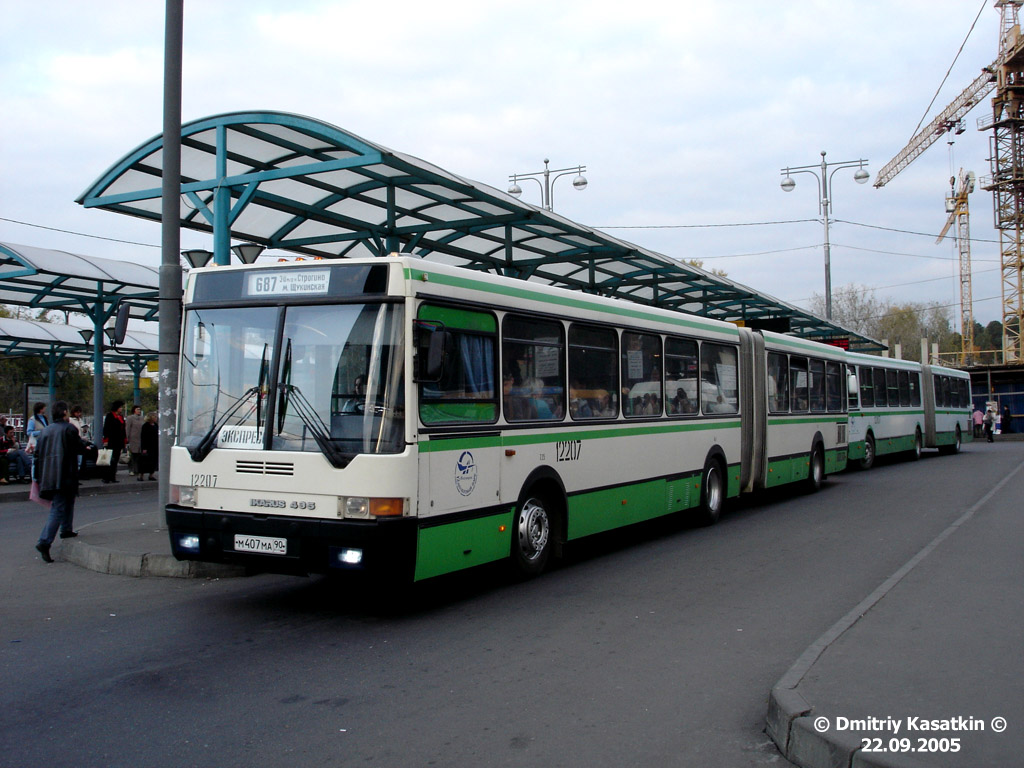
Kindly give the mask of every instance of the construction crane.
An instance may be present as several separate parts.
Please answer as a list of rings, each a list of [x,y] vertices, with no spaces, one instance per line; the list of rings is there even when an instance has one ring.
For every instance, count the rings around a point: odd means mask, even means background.
[[[996,78],[992,71],[998,64],[994,63],[989,67],[984,69],[981,75],[927,125],[915,135],[905,147],[879,171],[873,186],[878,189],[890,181],[944,134],[952,130],[959,134],[964,132],[963,119],[983,98],[995,88]]]
[[[961,167],[959,175],[959,187],[957,177],[950,177],[951,193],[946,199],[947,220],[936,241],[940,243],[954,224],[956,224],[956,242],[959,255],[960,277],[961,334],[961,350],[960,365],[965,366],[973,364],[974,342],[974,331],[972,287],[968,196],[974,191],[976,178],[974,172],[964,171]]]
[[[890,181],[941,136],[951,130],[962,132],[962,120],[985,96],[995,90],[992,100],[992,116],[978,120],[979,130],[992,130],[991,176],[980,179],[980,187],[993,193],[995,226],[1000,234],[1003,343],[1003,361],[1008,364],[1024,364],[1021,336],[1024,325],[1024,215],[1024,121],[1024,46],[1019,23],[1019,12],[1024,0],[996,0],[994,4],[1000,13],[999,53],[997,59],[923,129],[888,163],[880,171],[873,186],[880,188]],[[962,317],[971,310],[962,306]]]

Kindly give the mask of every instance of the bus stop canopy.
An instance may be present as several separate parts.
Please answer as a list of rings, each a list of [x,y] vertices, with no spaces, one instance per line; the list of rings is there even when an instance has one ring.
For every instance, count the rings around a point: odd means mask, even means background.
[[[93,344],[85,341],[78,328],[63,324],[42,322],[0,317],[0,354],[11,357],[18,356],[41,356],[58,355],[63,359],[91,360],[93,356]],[[137,331],[128,331],[122,344],[115,347],[107,346],[104,350],[104,359],[109,362],[124,362],[138,358],[144,359],[156,359],[158,339],[156,334]]]
[[[127,302],[132,319],[156,320],[158,291],[158,268],[128,262],[93,257],[62,251],[0,242],[0,303],[42,310],[83,313],[92,321],[92,338],[87,342],[77,329],[64,325],[5,319],[0,331],[0,345],[7,357],[33,354],[45,358],[49,368],[50,399],[56,395],[56,366],[66,358],[92,359],[95,382],[93,408],[96,413],[103,413],[103,365],[105,361],[121,361],[132,369],[138,386],[139,374],[147,359],[156,357],[156,335],[147,333],[133,333],[115,350],[106,343],[95,343],[104,339],[104,326],[114,315],[122,301]]]
[[[792,333],[821,340],[844,339],[860,350],[883,349],[882,345],[751,288],[525,203],[493,187],[456,175],[430,163],[374,143],[319,120],[281,112],[238,112],[204,118],[182,125],[180,226],[213,233],[216,263],[227,263],[231,238],[325,258],[408,253],[428,259],[750,325],[787,326]],[[79,204],[156,220],[161,218],[162,134],[126,154],[79,196]]]
[[[104,306],[104,321],[111,316],[118,301],[125,300],[131,305],[131,317],[146,320],[155,320],[157,307],[158,268],[128,262],[93,257],[62,251],[0,242],[0,303],[43,309],[84,312],[94,318],[97,304]]]

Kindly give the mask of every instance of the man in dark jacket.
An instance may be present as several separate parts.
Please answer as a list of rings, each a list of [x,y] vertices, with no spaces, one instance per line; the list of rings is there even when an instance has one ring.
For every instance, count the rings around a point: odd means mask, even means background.
[[[35,468],[40,497],[52,500],[48,519],[42,530],[36,547],[45,562],[52,563],[50,548],[59,528],[61,538],[69,538],[79,535],[73,529],[74,500],[78,493],[78,456],[86,453],[89,449],[80,436],[76,427],[70,423],[67,403],[58,400],[52,407],[52,423],[42,431],[37,441],[35,452]]]

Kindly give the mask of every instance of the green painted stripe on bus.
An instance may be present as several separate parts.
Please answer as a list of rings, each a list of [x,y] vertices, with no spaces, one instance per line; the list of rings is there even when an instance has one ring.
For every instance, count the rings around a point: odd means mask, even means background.
[[[425,304],[420,307],[418,319],[424,321],[438,322],[449,328],[486,333],[497,333],[497,319],[490,313],[429,304]]]
[[[528,299],[574,309],[583,309],[642,320],[654,320],[674,325],[732,336],[739,338],[739,329],[731,326],[720,327],[702,322],[697,319],[686,319],[682,317],[661,317],[641,310],[624,307],[599,305],[585,300],[568,296],[549,296],[516,286],[496,285],[477,280],[412,268],[405,268],[405,280],[421,280],[425,275],[430,282],[511,297],[517,299]]]
[[[799,418],[774,416],[768,420],[768,426],[774,426],[796,424],[804,424],[817,423],[836,424],[845,422],[847,418],[845,414],[827,417],[803,417]]]
[[[451,436],[433,436],[427,441],[420,441],[418,449],[422,452],[433,452],[447,450],[531,445],[561,441],[603,439],[701,431],[716,429],[739,429],[741,423],[737,420],[696,423],[687,423],[646,427],[636,426],[624,426],[620,428],[582,429],[565,430],[540,434],[525,434],[509,433],[503,436],[469,437],[463,435]],[[457,442],[457,448],[450,445]]]
[[[567,539],[572,540],[648,520],[698,506],[700,502],[700,476],[671,481],[661,479],[574,495],[569,498],[568,524]]]
[[[766,345],[775,345],[794,348],[806,353],[823,355],[826,352],[819,347],[823,346],[830,347],[834,355],[838,355],[845,356],[846,352],[836,346],[824,344],[823,342],[816,342],[804,340],[788,336],[781,337],[772,337],[766,340]],[[767,351],[771,352],[770,347]]]
[[[876,449],[876,455],[883,455],[910,451],[914,450],[915,446],[916,434],[910,434],[893,437],[883,438],[879,438],[875,435]]]
[[[765,478],[765,487],[771,488],[790,483],[804,481],[808,479],[810,471],[810,453],[773,461],[769,458],[768,465],[768,472]],[[826,474],[832,474],[840,471],[846,467],[848,460],[848,453],[845,448],[825,450],[825,464],[824,469]]]
[[[851,412],[851,416],[858,414],[875,416],[896,415],[924,415],[924,409],[911,410],[907,410],[888,408],[870,408]]]
[[[514,517],[514,509],[510,507],[508,511],[490,516],[420,529],[418,533],[414,580],[417,581],[506,558],[510,552],[512,524]]]

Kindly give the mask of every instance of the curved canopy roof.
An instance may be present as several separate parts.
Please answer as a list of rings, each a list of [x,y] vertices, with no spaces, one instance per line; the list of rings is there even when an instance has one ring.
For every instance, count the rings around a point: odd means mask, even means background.
[[[522,202],[493,187],[454,174],[418,158],[388,149],[316,119],[278,112],[238,112],[196,120],[182,126],[180,225],[187,228],[210,232],[227,244],[228,236],[283,249],[330,258],[403,252],[434,260],[731,321],[788,321],[792,331],[807,337],[845,337],[861,349],[882,349],[881,345],[743,285]],[[163,137],[159,134],[118,161],[79,197],[79,204],[160,220]]]
[[[132,317],[150,320],[155,318],[157,306],[158,268],[121,261],[85,256],[68,252],[0,242],[0,303],[27,306],[39,309],[52,309],[85,312],[94,316],[97,304],[111,307],[119,300],[129,300]]]
[[[0,354],[7,356],[32,356],[55,353],[67,358],[89,360],[93,358],[93,345],[85,341],[78,328],[56,323],[48,323],[0,317]],[[130,331],[126,334],[124,342],[115,349],[111,347],[104,348],[104,359],[114,361],[138,358],[156,358],[158,347],[158,335],[146,332]]]

